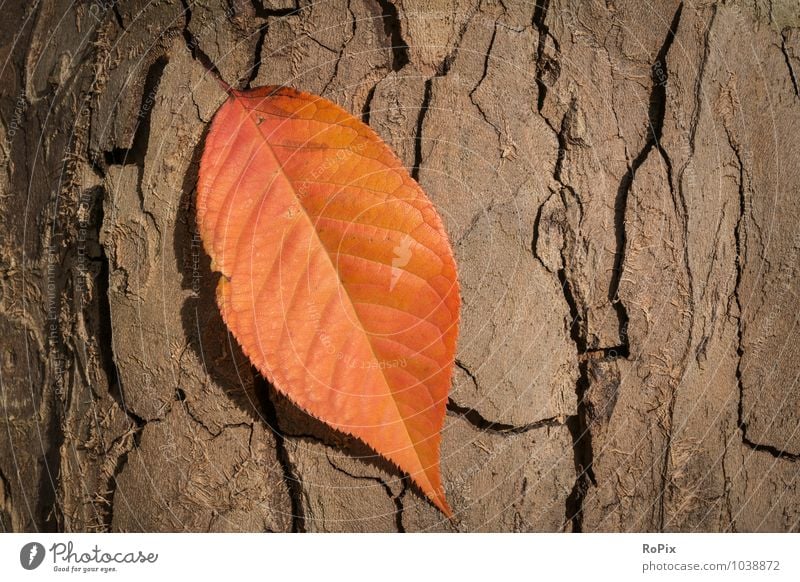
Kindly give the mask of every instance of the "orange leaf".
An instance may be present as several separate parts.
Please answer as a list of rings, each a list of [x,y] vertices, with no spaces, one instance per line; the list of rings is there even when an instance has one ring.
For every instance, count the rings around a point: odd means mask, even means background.
[[[274,386],[302,409],[336,429],[358,437],[405,472],[446,516],[451,514],[440,480],[439,443],[454,361],[460,303],[455,261],[442,221],[428,198],[386,144],[366,125],[324,98],[281,87],[265,87],[241,92],[233,90],[214,118],[202,156],[197,197],[197,218],[202,241],[212,260],[212,268],[222,273],[217,294],[223,318],[251,361]]]

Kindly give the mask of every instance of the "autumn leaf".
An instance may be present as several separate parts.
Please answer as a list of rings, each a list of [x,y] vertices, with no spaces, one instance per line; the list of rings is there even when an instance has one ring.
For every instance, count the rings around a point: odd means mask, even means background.
[[[366,125],[326,99],[287,88],[266,87],[245,91],[232,91],[215,116],[202,155],[197,197],[197,219],[200,233],[214,270],[222,273],[216,295],[225,322],[256,368],[297,406],[336,429],[358,437],[406,473],[443,513],[452,515],[442,488],[439,464],[440,436],[453,368],[460,304],[455,261],[443,224],[435,208],[389,147]]]

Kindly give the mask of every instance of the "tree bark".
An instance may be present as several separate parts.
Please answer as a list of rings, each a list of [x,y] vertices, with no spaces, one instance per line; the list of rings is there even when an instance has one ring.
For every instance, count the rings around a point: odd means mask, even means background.
[[[800,308],[800,149],[800,11],[792,0],[615,2],[430,0],[299,0],[70,1],[16,2],[0,26],[3,92],[0,102],[0,332],[3,350],[0,366],[0,531],[797,531],[800,527],[800,349],[795,339]],[[209,121],[225,97],[217,77],[238,88],[282,83],[329,98],[370,124],[398,154],[439,208],[456,251],[464,304],[456,370],[443,436],[443,477],[457,519],[448,522],[394,469],[361,445],[301,413],[255,374],[221,320],[214,296],[216,281],[195,230],[193,207],[198,163]]]

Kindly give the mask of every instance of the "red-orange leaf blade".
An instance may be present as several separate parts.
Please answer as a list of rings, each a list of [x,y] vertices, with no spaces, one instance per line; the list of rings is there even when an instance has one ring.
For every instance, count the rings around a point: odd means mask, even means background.
[[[450,514],[440,481],[439,442],[453,366],[460,305],[455,263],[443,225],[430,201],[388,147],[369,127],[326,99],[284,88],[267,87],[244,92],[233,92],[214,117],[202,157],[197,199],[198,227],[214,268],[222,273],[217,297],[225,322],[253,363],[278,389],[301,408],[335,428],[358,437],[411,476],[417,485],[445,514]]]

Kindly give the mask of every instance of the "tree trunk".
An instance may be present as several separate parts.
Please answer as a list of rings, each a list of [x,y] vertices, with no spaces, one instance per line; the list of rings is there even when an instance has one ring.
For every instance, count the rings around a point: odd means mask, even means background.
[[[800,149],[800,12],[793,0],[726,2],[664,0],[646,8],[639,2],[411,0],[249,0],[51,1],[4,6],[0,124],[0,307],[2,414],[0,418],[0,531],[784,531],[800,529],[800,363],[796,329],[800,307]],[[392,146],[441,211],[456,251],[464,303],[456,372],[443,435],[443,477],[456,520],[448,522],[398,472],[357,443],[301,413],[256,375],[223,324],[213,296],[216,282],[194,227],[194,194],[198,163],[209,121],[225,97],[216,76],[239,88],[281,83],[323,95],[363,118]]]

